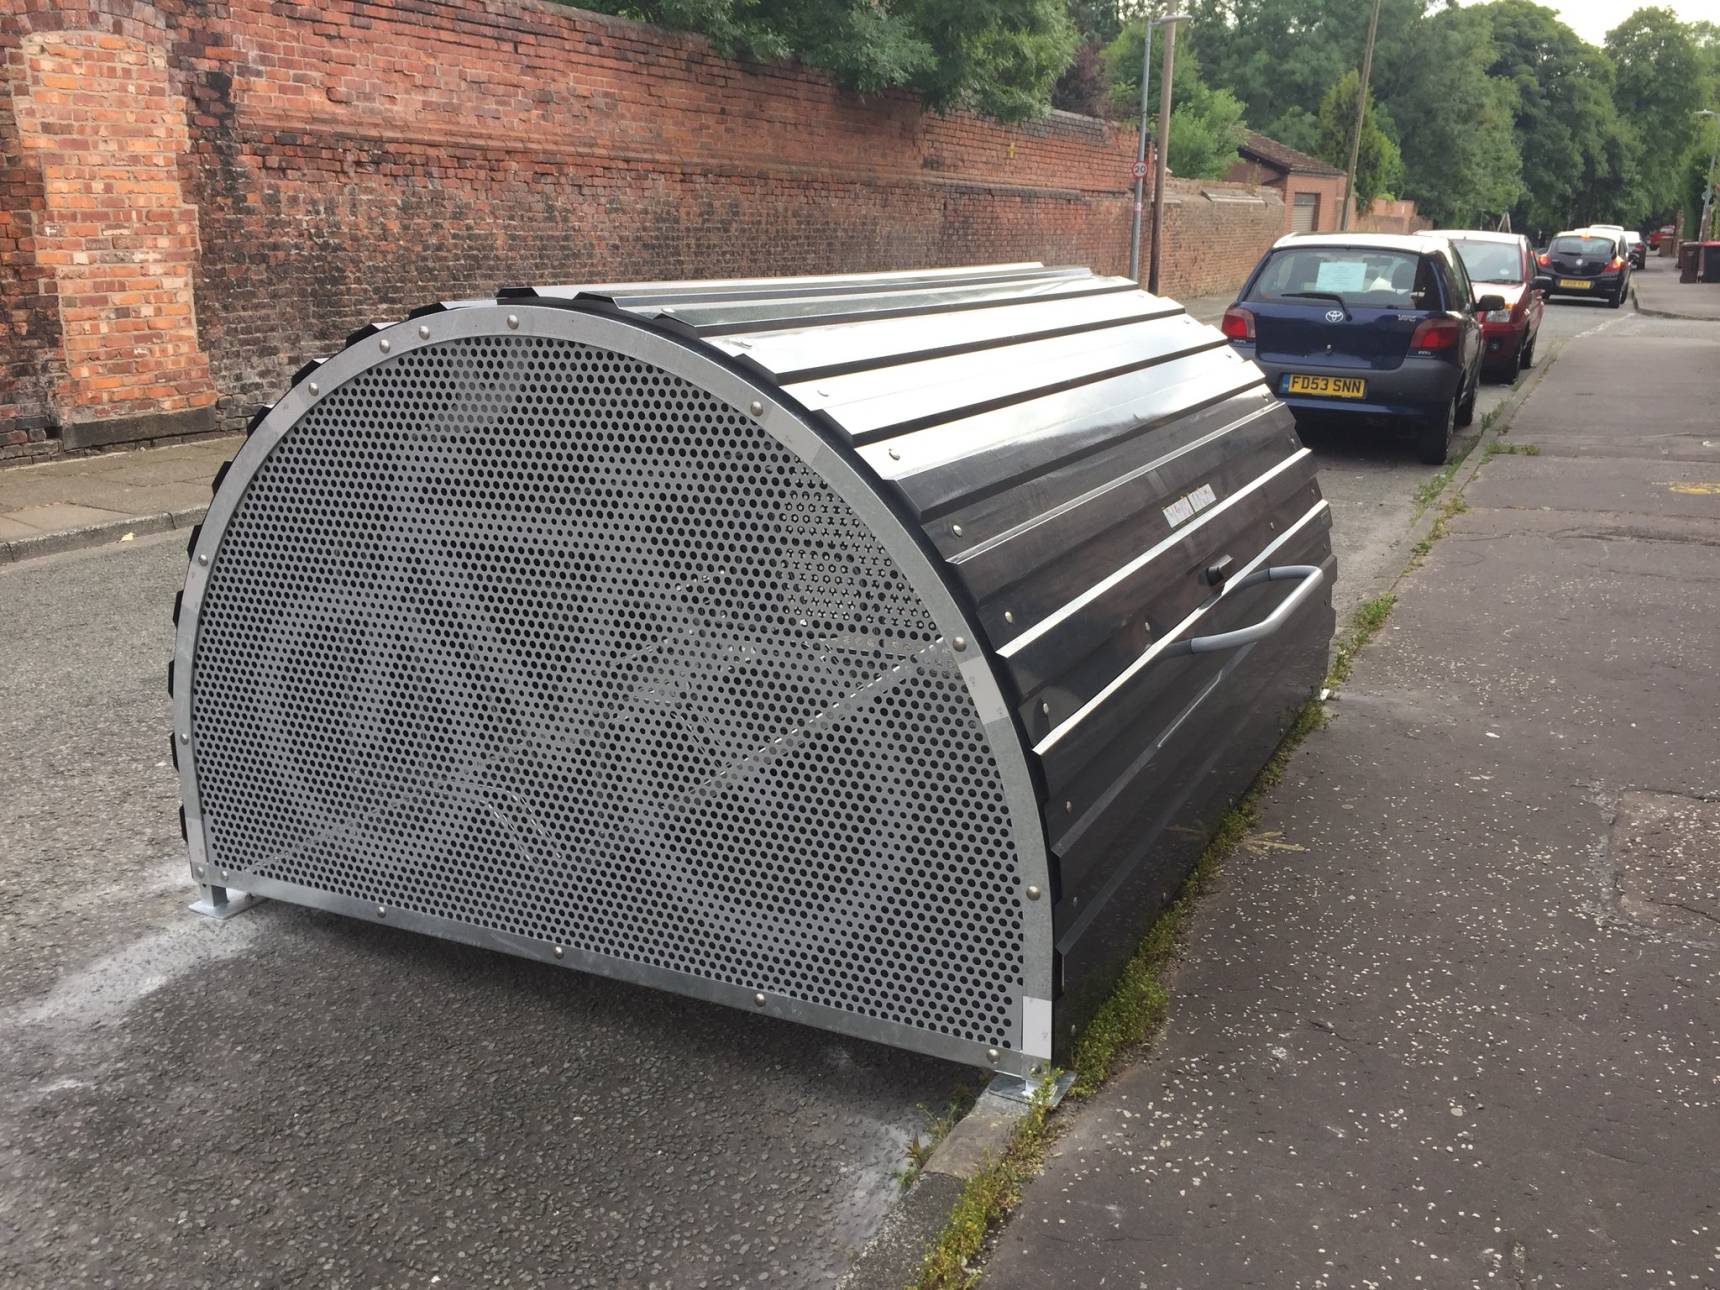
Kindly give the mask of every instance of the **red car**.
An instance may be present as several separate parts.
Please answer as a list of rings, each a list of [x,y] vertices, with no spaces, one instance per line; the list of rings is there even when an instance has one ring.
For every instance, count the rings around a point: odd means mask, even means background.
[[[1483,338],[1483,373],[1493,378],[1508,381],[1533,364],[1537,337],[1544,311],[1544,292],[1534,287],[1535,265],[1533,250],[1527,238],[1519,234],[1473,230],[1435,230],[1452,243],[1470,276],[1475,299],[1491,294],[1502,297],[1507,307],[1481,314]]]

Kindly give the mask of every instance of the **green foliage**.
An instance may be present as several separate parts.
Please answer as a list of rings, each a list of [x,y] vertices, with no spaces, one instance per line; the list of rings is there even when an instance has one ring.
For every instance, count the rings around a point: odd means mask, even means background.
[[[795,59],[832,70],[843,84],[865,94],[901,87],[916,90],[934,110],[970,109],[1006,122],[1041,114],[1049,104],[1052,87],[1073,56],[1078,37],[1062,0],[896,0],[891,4],[869,0],[581,0],[590,8],[705,34],[723,54],[765,62]]]
[[[1365,213],[1376,197],[1388,196],[1396,190],[1403,176],[1403,162],[1390,117],[1379,108],[1370,92],[1362,121],[1354,186],[1356,208]],[[1318,112],[1319,138],[1316,154],[1342,169],[1347,166],[1360,92],[1360,72],[1353,69],[1345,73],[1323,96]]]
[[[1241,102],[1230,92],[1210,86],[1203,80],[1196,54],[1179,40],[1172,74],[1172,109],[1167,164],[1171,174],[1189,178],[1219,178],[1238,157],[1237,148],[1246,135]],[[1144,20],[1136,19],[1127,24],[1103,51],[1113,113],[1131,120],[1139,120]],[[1156,133],[1156,122],[1162,31],[1155,31],[1149,126]]]
[[[1613,98],[1620,118],[1634,144],[1634,182],[1620,204],[1622,217],[1638,219],[1675,209],[1680,201],[1687,162],[1701,131],[1693,107],[1708,106],[1714,72],[1712,62],[1698,46],[1693,32],[1665,8],[1641,8],[1608,34],[1605,47],[1615,70]]]

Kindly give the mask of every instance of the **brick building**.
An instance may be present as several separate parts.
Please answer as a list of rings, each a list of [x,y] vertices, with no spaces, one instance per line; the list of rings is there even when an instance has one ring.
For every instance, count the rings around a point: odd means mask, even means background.
[[[1250,132],[1238,149],[1239,159],[1227,173],[1226,179],[1273,188],[1280,193],[1284,204],[1283,232],[1307,232],[1337,230],[1344,196],[1344,171],[1257,132]]]
[[[1060,112],[1013,128],[962,114],[932,115],[911,94],[852,95],[814,69],[726,61],[702,39],[539,0],[222,0],[0,0],[0,461],[107,443],[239,427],[306,359],[335,349],[351,330],[435,299],[488,294],[503,284],[859,271],[1032,259],[1126,271],[1134,137],[1111,123]],[[1167,195],[1165,291],[1189,296],[1231,288],[1286,221],[1277,193],[1243,184],[1174,182]]]

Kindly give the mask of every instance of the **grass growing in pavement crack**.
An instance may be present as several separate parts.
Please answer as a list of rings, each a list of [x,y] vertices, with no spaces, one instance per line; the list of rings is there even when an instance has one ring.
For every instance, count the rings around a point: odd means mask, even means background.
[[[1484,451],[1484,460],[1500,455],[1539,456],[1540,452],[1539,445],[1519,443],[1507,443],[1494,439],[1488,443]]]
[[[1123,971],[1115,988],[1078,1038],[1073,1053],[1074,1080],[1069,1097],[1088,1097],[1104,1084],[1119,1059],[1143,1048],[1156,1034],[1168,1010],[1169,992],[1166,975],[1191,911],[1225,859],[1258,825],[1264,797],[1279,783],[1294,751],[1308,735],[1326,725],[1327,711],[1317,698],[1304,703],[1272,756],[1241,799],[1221,819],[1209,843],[1167,907],[1159,915]],[[958,1290],[974,1285],[979,1273],[969,1266],[997,1226],[1019,1200],[1021,1185],[1038,1171],[1055,1128],[1047,1124],[1053,1070],[1040,1085],[1031,1108],[1014,1131],[1002,1157],[988,1163],[966,1182],[938,1239],[925,1254],[914,1290]],[[1334,691],[1349,677],[1357,653],[1384,625],[1397,598],[1387,593],[1360,604],[1338,638],[1324,686]]]
[[[1423,562],[1433,546],[1447,531],[1450,520],[1457,515],[1468,511],[1469,506],[1460,493],[1443,503],[1436,520],[1427,533],[1412,549],[1411,557],[1406,567],[1406,572],[1415,569]]]
[[[1002,1156],[991,1160],[965,1182],[937,1242],[925,1253],[916,1286],[920,1290],[954,1290],[972,1285],[979,1275],[969,1264],[981,1252],[995,1224],[1018,1202],[1021,1185],[1040,1168],[1051,1130],[1047,1124],[1054,1071],[1039,1084],[1029,1108],[1015,1128]]]
[[[894,1174],[904,1191],[911,1186],[923,1170],[938,1146],[960,1120],[965,1116],[975,1103],[976,1094],[964,1083],[958,1085],[945,1109],[935,1116],[923,1105],[918,1109],[929,1118],[926,1128],[914,1134],[905,1147],[906,1162]]]

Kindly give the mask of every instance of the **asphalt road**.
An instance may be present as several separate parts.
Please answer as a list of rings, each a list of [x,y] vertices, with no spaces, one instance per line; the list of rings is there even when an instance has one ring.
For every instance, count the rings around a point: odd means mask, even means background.
[[[0,1287],[826,1285],[876,1227],[892,1198],[906,1140],[970,1073],[955,1066],[770,1020],[274,902],[220,925],[193,917],[166,742],[169,608],[183,572],[183,539],[173,535],[0,569],[0,646],[10,663],[0,724],[7,790],[0,807],[0,1209]],[[1397,572],[1417,490],[1433,475],[1404,444],[1368,432],[1313,435],[1336,516],[1342,609]],[[1542,346],[1618,316],[1577,304],[1550,309]],[[1478,417],[1508,390],[1486,388]]]
[[[169,610],[185,566],[180,537],[22,564],[0,573],[0,649],[11,662],[0,720],[7,793],[0,800],[0,1248],[0,1285],[12,1290],[107,1286],[490,1287],[828,1285],[891,1203],[905,1140],[968,1074],[955,1066],[778,1022],[270,901],[224,924],[193,916],[165,734]]]

